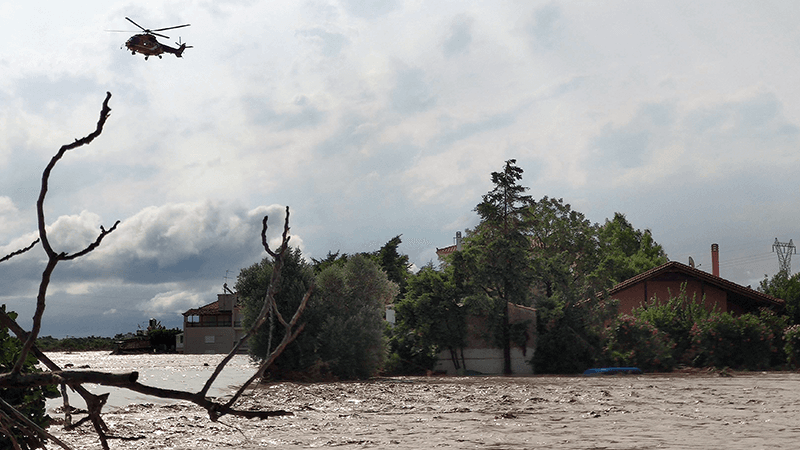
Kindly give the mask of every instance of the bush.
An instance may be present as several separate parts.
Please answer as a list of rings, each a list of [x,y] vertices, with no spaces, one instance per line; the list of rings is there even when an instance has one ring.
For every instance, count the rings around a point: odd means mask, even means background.
[[[59,396],[55,386],[42,386],[38,387],[20,389],[12,388],[6,388],[0,389],[0,396],[4,401],[13,406],[26,417],[42,428],[46,428],[51,418],[46,414],[45,405],[46,398],[53,398]],[[7,328],[0,326],[0,373],[9,373],[13,368],[23,344],[17,339],[10,336]],[[40,448],[41,444],[37,436],[30,436],[26,435],[12,423],[8,427],[22,449]],[[36,367],[37,359],[29,353],[23,368],[22,373],[30,373],[41,372]],[[10,438],[0,434],[0,448],[14,448]],[[9,311],[8,316],[16,321],[17,314]],[[5,312],[5,304],[1,309]]]
[[[673,369],[674,361],[672,354],[675,344],[665,332],[659,330],[650,323],[630,315],[620,315],[612,327],[607,329],[606,343],[603,350],[603,358],[607,364],[618,366],[634,366],[646,371],[667,371]]]
[[[694,297],[689,298],[686,292],[686,283],[681,286],[680,293],[676,296],[670,296],[666,303],[660,303],[655,296],[643,306],[632,311],[632,315],[649,323],[659,330],[665,333],[675,343],[672,352],[672,359],[678,364],[691,364],[691,359],[688,358],[688,351],[692,344],[691,331],[695,323],[707,319],[712,313],[707,310],[703,304]]]
[[[691,330],[692,344],[690,352],[695,366],[729,367],[739,369],[759,370],[769,368],[772,354],[778,350],[774,344],[774,336],[768,326],[757,316],[750,314],[735,317],[728,313],[718,313],[712,315],[708,318],[695,324]]]
[[[784,352],[786,356],[786,361],[791,367],[798,368],[800,365],[800,324],[796,324],[786,328],[784,335]]]

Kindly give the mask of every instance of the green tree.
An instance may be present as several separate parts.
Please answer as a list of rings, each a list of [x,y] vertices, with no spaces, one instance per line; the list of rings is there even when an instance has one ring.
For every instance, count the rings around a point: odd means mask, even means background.
[[[321,363],[326,366],[335,377],[342,379],[355,379],[373,376],[382,368],[386,353],[384,334],[385,327],[384,314],[386,305],[393,301],[398,291],[397,285],[389,280],[387,276],[375,262],[363,255],[356,255],[349,258],[344,265],[327,267],[317,277],[316,289],[319,293],[318,301],[314,306],[324,318],[315,330],[305,329],[315,335],[318,345],[317,354]]]
[[[405,287],[407,279],[411,275],[409,257],[406,255],[400,255],[398,248],[402,242],[400,234],[391,239],[378,250],[371,252],[362,252],[357,254],[367,256],[377,263],[386,274],[389,280],[397,284],[400,289],[398,296],[399,299],[405,292]],[[328,267],[334,265],[344,265],[351,256],[343,252],[341,255],[338,251],[336,253],[328,252],[325,258],[317,260],[312,258],[314,269],[317,274],[321,272]]]
[[[407,292],[401,301],[396,304],[396,325],[392,334],[391,346],[392,354],[398,359],[396,371],[411,373],[433,369],[439,350],[448,349],[455,368],[462,367],[457,354],[465,346],[466,332],[466,309],[461,302],[463,292],[456,286],[452,266],[448,266],[443,270],[438,270],[430,263],[408,279]]]
[[[532,197],[523,194],[528,188],[518,184],[522,177],[523,170],[515,165],[516,159],[506,161],[503,172],[491,172],[493,189],[485,195],[475,209],[481,220],[478,226],[467,234],[463,251],[456,254],[451,261],[457,279],[468,284],[488,300],[487,311],[493,319],[491,324],[497,331],[495,338],[502,345],[504,356],[504,374],[511,374],[511,326],[508,315],[508,302],[528,305],[531,279],[530,262],[530,241],[524,232],[527,220],[527,212]]]
[[[399,291],[398,297],[402,297],[405,292],[407,280],[411,273],[409,259],[407,255],[401,255],[397,249],[402,242],[401,235],[397,235],[386,243],[374,256],[377,262],[386,274],[389,280],[397,284]]]
[[[636,229],[629,223],[624,214],[616,212],[612,220],[606,220],[605,224],[598,229],[598,235],[601,258],[593,276],[606,281],[607,288],[641,273],[664,264],[668,261],[667,256],[662,247],[655,242],[650,231]]]
[[[574,297],[580,301],[584,300],[597,286],[589,276],[597,265],[599,258],[599,247],[596,224],[591,223],[583,214],[573,209],[561,199],[545,197],[529,205],[526,233],[531,241],[531,261],[537,301],[543,297],[551,298],[555,296],[564,299]]]
[[[531,241],[531,264],[534,280],[532,294],[537,310],[537,349],[533,361],[536,371],[551,373],[572,373],[584,370],[594,362],[602,347],[602,330],[604,320],[610,316],[610,312],[595,294],[604,282],[591,276],[599,261],[599,245],[596,225],[561,199],[544,197],[530,206],[527,233]]]
[[[303,315],[303,320],[306,324],[306,328],[284,351],[271,366],[270,372],[279,377],[304,370],[316,361],[316,341],[312,331],[319,320],[315,306],[316,290]],[[275,297],[279,311],[295,311],[314,280],[313,268],[303,259],[300,249],[287,249],[282,270],[281,284]],[[240,271],[235,287],[243,306],[243,327],[249,328],[261,312],[272,273],[273,263],[272,257],[265,257],[262,261]],[[262,360],[283,337],[284,327],[264,325],[248,340],[250,355]]]
[[[328,258],[330,263],[315,276],[313,266],[304,260],[299,249],[292,249],[285,258],[280,286],[276,298],[279,310],[294,310],[312,283],[317,285],[303,315],[305,329],[284,351],[270,369],[273,376],[280,378],[300,376],[304,377],[329,376],[345,379],[369,377],[380,369],[385,357],[384,326],[384,306],[393,300],[397,293],[397,288],[376,263],[367,256],[359,254],[352,256]],[[243,303],[244,325],[248,327],[261,311],[272,268],[271,258],[265,258],[261,262],[241,271],[237,280],[236,289]],[[250,339],[250,354],[261,360],[269,353],[269,347],[281,340],[283,331],[280,327],[274,327],[270,338],[270,326],[265,326]]]
[[[789,318],[790,324],[800,324],[800,272],[790,276],[785,270],[781,270],[770,279],[766,276],[760,283],[758,290],[764,293],[783,300],[786,302],[784,314]]]

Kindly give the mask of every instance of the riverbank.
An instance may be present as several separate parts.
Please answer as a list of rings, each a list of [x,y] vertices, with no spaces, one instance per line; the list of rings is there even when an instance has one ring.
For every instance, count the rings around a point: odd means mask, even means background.
[[[525,449],[538,448],[580,449],[593,448],[633,449],[652,448],[719,448],[749,450],[756,448],[796,448],[800,430],[800,374],[792,372],[740,373],[724,376],[709,372],[593,377],[406,377],[342,383],[277,383],[260,386],[243,397],[239,409],[290,410],[294,415],[261,421],[224,416],[217,424],[209,421],[205,411],[190,404],[141,404],[124,407],[104,416],[113,434],[141,439],[130,441],[112,441],[112,449],[280,448],[289,449],[322,447],[415,449],[436,447]],[[49,430],[79,448],[100,448],[89,426],[69,433],[56,426]]]

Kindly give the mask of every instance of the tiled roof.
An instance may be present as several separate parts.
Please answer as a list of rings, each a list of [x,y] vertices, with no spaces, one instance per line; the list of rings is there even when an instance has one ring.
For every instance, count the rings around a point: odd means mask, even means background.
[[[616,293],[640,282],[665,273],[670,273],[679,272],[696,278],[713,285],[723,290],[735,293],[751,299],[760,303],[764,303],[782,308],[785,306],[785,301],[757,291],[748,287],[742,286],[722,278],[709,273],[675,261],[670,261],[665,264],[642,273],[620,283],[610,289],[609,295],[612,296]]]
[[[183,314],[184,316],[199,315],[214,315],[219,313],[219,301],[216,301],[198,308],[194,308],[187,311]]]
[[[457,245],[454,245],[442,248],[437,248],[436,251],[437,255],[442,256],[450,254],[456,251],[457,247]]]

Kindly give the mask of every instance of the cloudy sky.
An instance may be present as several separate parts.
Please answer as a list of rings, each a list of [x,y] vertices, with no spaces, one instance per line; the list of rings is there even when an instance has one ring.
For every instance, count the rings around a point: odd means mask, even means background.
[[[454,233],[477,224],[473,208],[491,187],[490,174],[515,157],[534,198],[560,197],[597,223],[622,211],[636,228],[650,228],[671,259],[687,263],[689,256],[710,272],[710,244],[719,243],[722,277],[753,287],[779,267],[772,243],[797,238],[800,155],[800,45],[800,3],[789,1],[612,1],[608,2],[520,1],[318,0],[283,2],[240,0],[126,1],[77,0],[72,2],[0,2],[0,256],[25,246],[35,238],[35,206],[42,170],[59,147],[93,131],[106,90],[112,92],[112,114],[100,139],[69,154],[55,169],[45,209],[55,249],[74,252],[93,240],[101,225],[121,224],[91,256],[57,266],[42,333],[57,336],[111,335],[134,330],[152,316],[169,326],[180,326],[180,312],[215,300],[225,280],[265,256],[259,244],[260,218],[267,213],[277,233],[285,204],[290,206],[293,241],[310,258],[322,258],[330,251],[373,251],[399,233],[404,241],[400,249],[418,266],[435,259],[435,248],[452,245]],[[0,302],[21,313],[20,322],[29,326],[45,256],[40,247],[0,265]],[[130,35],[105,30],[135,30],[125,16],[150,29],[190,23],[190,27],[163,33],[193,45],[183,56],[145,59],[119,48]]]

